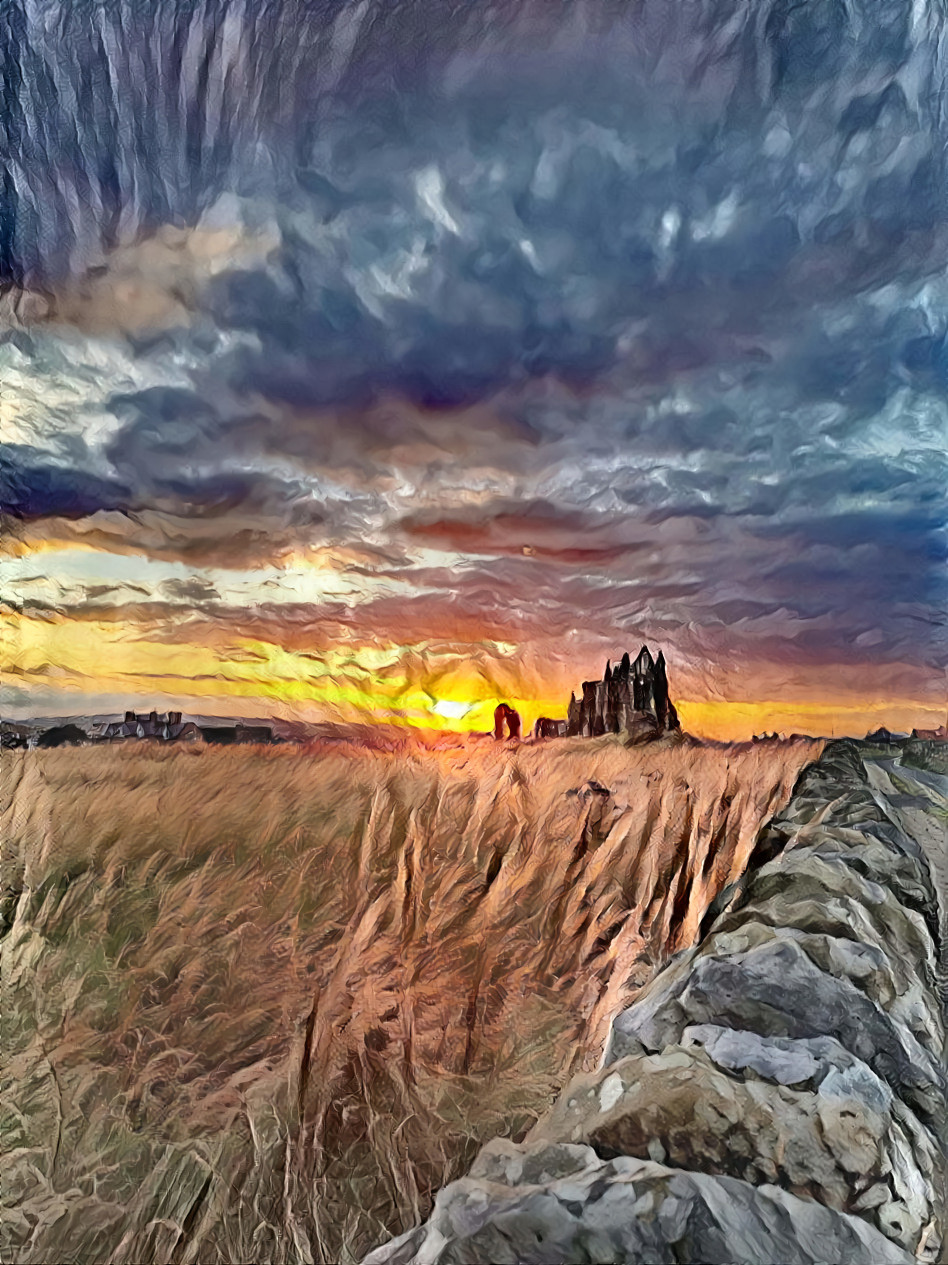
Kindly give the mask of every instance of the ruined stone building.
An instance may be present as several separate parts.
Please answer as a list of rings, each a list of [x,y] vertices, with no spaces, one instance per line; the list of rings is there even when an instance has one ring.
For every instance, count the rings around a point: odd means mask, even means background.
[[[192,722],[182,722],[182,712],[169,712],[166,717],[162,717],[154,710],[146,715],[138,715],[133,711],[126,711],[124,721],[108,723],[101,732],[100,738],[111,741],[127,739],[149,739],[163,741],[192,741],[202,739],[202,734],[197,725]]]
[[[124,721],[108,723],[99,734],[100,740],[111,741],[133,740],[182,741],[202,741],[209,744],[222,745],[272,743],[274,739],[271,726],[248,725],[239,721],[231,726],[198,726],[195,722],[183,721],[181,712],[171,711],[163,718],[155,710],[145,715],[138,715],[132,711],[126,711]]]
[[[566,736],[568,729],[568,722],[564,719],[556,719],[541,717],[536,720],[532,734],[536,738],[546,738]]]
[[[496,707],[494,715],[494,738],[499,741],[506,737],[519,739],[521,735],[521,718],[518,712],[507,703],[503,702]]]
[[[602,680],[583,682],[581,698],[571,697],[566,730],[569,735],[586,736],[625,732],[643,736],[680,729],[676,708],[669,698],[665,661],[661,651],[654,661],[647,646],[643,646],[634,663],[627,652],[615,668],[608,661]]]

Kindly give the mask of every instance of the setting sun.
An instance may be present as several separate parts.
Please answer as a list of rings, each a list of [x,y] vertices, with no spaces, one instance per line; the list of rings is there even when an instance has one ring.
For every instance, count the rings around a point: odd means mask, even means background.
[[[463,719],[476,704],[442,699],[434,702],[430,707],[431,713],[453,720]]]

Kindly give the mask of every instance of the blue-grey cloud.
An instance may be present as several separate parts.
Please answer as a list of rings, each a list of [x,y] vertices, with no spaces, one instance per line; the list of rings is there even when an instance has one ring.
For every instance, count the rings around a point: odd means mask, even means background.
[[[116,480],[101,478],[91,472],[71,469],[53,462],[38,461],[30,448],[21,445],[9,444],[0,453],[0,507],[15,518],[32,519],[54,516],[70,519],[80,518],[105,510],[120,510],[128,504],[130,493],[128,488]]]
[[[0,269],[13,294],[11,322],[41,330],[32,341],[17,329],[20,373],[51,382],[51,346],[61,345],[53,404],[27,400],[28,440],[9,450],[7,508],[22,520],[119,510],[160,516],[130,540],[164,556],[219,558],[225,536],[256,554],[266,540],[365,543],[393,551],[392,573],[471,605],[519,621],[518,593],[531,594],[549,627],[766,622],[813,655],[847,657],[864,630],[883,628],[859,653],[943,663],[948,400],[948,100],[943,7],[902,0],[783,0],[564,4],[527,0],[502,7],[476,0],[449,15],[431,0],[158,1],[133,19],[132,5],[16,0],[4,50],[10,74]],[[62,323],[122,349],[101,373],[82,363]],[[412,556],[418,547],[466,554],[464,576]],[[69,377],[83,383],[83,411],[70,413]],[[173,517],[175,545],[154,537]]]

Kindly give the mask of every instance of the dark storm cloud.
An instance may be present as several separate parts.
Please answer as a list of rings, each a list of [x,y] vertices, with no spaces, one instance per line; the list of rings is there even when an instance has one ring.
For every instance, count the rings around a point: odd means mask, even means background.
[[[11,88],[8,112],[14,220],[8,227],[6,266],[22,274],[75,261],[99,237],[114,242],[127,224],[193,219],[217,188],[270,188],[276,178],[304,181],[325,217],[385,186],[361,161],[368,149],[377,160],[415,149],[414,120],[405,108],[414,97],[439,103],[482,84],[484,97],[478,133],[491,145],[514,105],[530,111],[561,100],[571,84],[575,100],[594,101],[607,120],[627,113],[628,97],[602,81],[610,59],[625,81],[642,84],[638,104],[649,106],[663,88],[669,96],[687,85],[710,111],[699,134],[679,137],[682,167],[694,167],[717,145],[722,171],[735,144],[720,144],[719,123],[740,127],[770,107],[799,108],[832,84],[844,84],[825,114],[846,148],[865,134],[885,140],[910,130],[922,113],[940,123],[944,105],[933,96],[940,8],[920,12],[907,0],[857,0],[849,5],[772,0],[750,8],[740,0],[705,0],[680,12],[659,0],[631,7],[616,0],[581,6],[550,0],[523,0],[505,7],[479,0],[447,13],[436,0],[262,0],[252,5],[235,0],[158,0],[145,10],[120,3],[105,10],[87,0],[21,0],[11,6],[4,45]],[[327,131],[337,135],[336,180],[318,161]],[[874,197],[893,220],[896,175]],[[550,62],[571,61],[565,84],[544,73]],[[937,173],[918,177],[919,193],[937,194]],[[592,164],[593,185],[608,192],[608,171]],[[567,221],[583,200],[562,205]],[[74,206],[90,210],[77,224]],[[927,204],[912,214],[926,222]],[[908,68],[905,86],[895,78]]]
[[[932,142],[939,102],[926,90],[939,70],[907,3],[853,7],[767,5],[753,22],[728,3],[702,6],[700,18],[716,56],[647,7],[637,19],[600,5],[593,27],[622,42],[648,30],[678,71],[671,82],[650,82],[642,54],[617,70],[605,56],[592,80],[580,57],[556,75],[556,103],[525,73],[501,90],[486,68],[487,89],[450,85],[448,42],[463,59],[478,57],[478,23],[430,26],[423,6],[325,5],[294,31],[294,5],[264,5],[253,13],[208,3],[193,14],[169,3],[155,7],[152,45],[139,33],[67,4],[52,27],[52,39],[75,35],[62,68],[21,85],[24,124],[44,101],[46,150],[80,139],[60,115],[113,44],[102,90],[119,86],[124,58],[158,63],[132,90],[157,94],[135,125],[144,130],[135,145],[117,100],[101,102],[83,156],[110,145],[117,216],[191,220],[223,188],[240,187],[245,165],[278,123],[286,133],[247,189],[279,199],[283,242],[270,267],[221,276],[208,302],[221,326],[255,333],[262,346],[234,354],[233,383],[291,404],[357,402],[392,389],[425,404],[458,405],[526,376],[551,372],[583,384],[617,360],[623,325],[646,320],[633,350],[638,374],[658,380],[716,360],[730,329],[756,332],[841,288],[881,283],[880,268],[903,280],[942,265],[948,202],[944,152]],[[59,222],[48,203],[46,224],[33,202],[47,170],[41,162],[16,183],[13,241],[36,246]],[[343,112],[318,103],[319,76],[303,87],[307,56],[337,69],[323,80],[338,91],[364,74],[363,89]],[[379,97],[381,48],[390,74],[410,47],[416,79],[412,93]],[[254,86],[248,101],[213,99],[215,57],[221,71],[244,69]],[[110,218],[102,188],[79,225],[67,220],[71,245]],[[192,115],[164,91],[172,81],[193,88]],[[732,194],[736,205],[723,232],[714,217]],[[385,47],[395,7],[404,37]],[[280,96],[265,75],[269,64],[282,69]],[[203,88],[192,61],[207,48]],[[162,191],[158,212],[149,210],[147,189]],[[845,190],[836,183],[841,164],[850,180]],[[892,76],[905,76],[912,99]],[[235,92],[232,76],[218,90]]]
[[[318,526],[325,519],[321,508],[296,480],[278,478],[258,469],[235,467],[233,462],[241,457],[240,429],[212,425],[202,428],[200,414],[187,413],[173,417],[179,402],[200,404],[188,392],[174,393],[177,402],[169,409],[168,392],[158,388],[134,398],[138,419],[120,431],[104,452],[117,471],[135,488],[138,506],[155,505],[185,517],[208,518],[239,511],[249,514],[260,511],[278,516],[288,525]],[[225,453],[229,463],[225,469],[221,458]],[[161,397],[156,409],[154,395]]]
[[[398,530],[410,540],[456,550],[469,554],[490,556],[521,555],[553,560],[569,564],[606,565],[621,559],[628,562],[633,554],[648,549],[647,543],[636,537],[636,525],[627,516],[597,515],[572,509],[563,509],[550,502],[504,500],[470,508],[447,517],[429,512],[408,516],[399,523]]]
[[[219,601],[220,595],[212,584],[198,577],[193,577],[186,580],[179,580],[173,579],[165,581],[161,587],[162,591],[176,601],[198,604]]]
[[[209,303],[220,324],[256,335],[259,349],[232,353],[231,383],[285,404],[361,404],[392,391],[428,407],[458,407],[549,372],[580,388],[592,385],[616,365],[629,364],[640,382],[666,384],[680,374],[739,358],[738,339],[800,339],[788,360],[802,373],[801,393],[838,392],[846,381],[859,380],[855,402],[866,406],[886,396],[886,372],[860,372],[872,358],[839,340],[837,357],[825,346],[813,309],[895,280],[904,287],[944,268],[948,243],[948,184],[944,158],[914,116],[902,139],[916,141],[886,179],[884,199],[867,160],[852,166],[850,189],[837,187],[842,143],[832,127],[794,120],[811,144],[761,158],[776,123],[767,117],[710,140],[684,104],[673,118],[660,98],[655,104],[665,135],[642,143],[637,101],[626,99],[629,115],[605,122],[596,118],[595,98],[560,105],[538,118],[535,109],[484,123],[478,114],[484,103],[464,98],[443,109],[435,122],[424,109],[406,125],[412,143],[390,136],[349,153],[350,133],[324,139],[317,155],[327,183],[348,181],[352,200],[326,216],[302,182],[290,188],[282,213],[283,241],[266,268],[226,275],[215,281]],[[851,222],[829,237],[814,209],[822,204]],[[346,125],[358,135],[357,116]]]
[[[416,514],[400,524],[406,535],[480,555],[483,561],[459,574],[449,569],[413,571],[414,583],[494,611],[519,604],[530,619],[557,622],[561,632],[586,625],[604,634],[663,622],[738,625],[792,654],[804,650],[816,660],[828,660],[844,643],[881,624],[886,633],[859,650],[866,660],[897,658],[941,671],[948,663],[944,621],[938,618],[948,562],[942,505],[947,473],[943,463],[919,482],[920,496],[905,472],[900,483],[881,462],[853,481],[855,495],[877,494],[876,506],[826,512],[827,497],[837,490],[838,478],[804,480],[797,504],[755,505],[749,512],[733,513],[724,496],[698,514],[687,514],[681,493],[678,513],[643,517],[559,509],[548,503],[483,505],[447,520]]]
[[[326,520],[322,509],[298,482],[282,480],[256,470],[213,470],[206,474],[196,473],[191,458],[173,443],[154,443],[154,434],[146,426],[140,434],[123,432],[118,441],[107,449],[120,478],[104,478],[91,471],[37,458],[33,449],[23,445],[8,445],[0,457],[0,509],[17,519],[32,520],[47,518],[79,519],[103,511],[133,512],[153,508],[183,519],[211,519],[235,513],[263,513],[291,527],[316,528]]]
[[[76,519],[104,510],[123,509],[127,504],[130,493],[127,487],[113,479],[102,478],[93,473],[39,460],[35,451],[26,445],[8,444],[0,453],[0,510],[17,518],[29,520],[53,516]]]

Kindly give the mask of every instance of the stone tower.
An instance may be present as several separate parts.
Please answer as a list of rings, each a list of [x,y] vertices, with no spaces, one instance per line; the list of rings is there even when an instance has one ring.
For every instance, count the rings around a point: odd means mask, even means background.
[[[669,697],[665,659],[661,651],[654,660],[648,647],[643,645],[635,661],[626,652],[616,667],[608,660],[602,680],[583,682],[581,699],[571,696],[568,712],[567,731],[570,735],[593,736],[607,733],[658,734],[680,728],[676,710]]]

